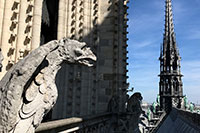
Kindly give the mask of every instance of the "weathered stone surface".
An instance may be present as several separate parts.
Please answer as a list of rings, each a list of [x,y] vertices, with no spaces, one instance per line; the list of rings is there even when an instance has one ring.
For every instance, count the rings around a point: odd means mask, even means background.
[[[65,61],[68,63],[77,63],[86,65],[91,66],[88,60],[96,60],[95,56],[90,49],[85,47],[86,43],[80,43],[77,41],[67,39],[63,39],[59,41],[52,41],[40,47],[35,50],[22,60],[13,66],[7,73],[0,82],[0,133],[21,133],[34,132],[35,130],[41,122],[44,115],[52,108],[56,101],[57,97],[57,88],[55,84],[55,77],[57,72],[60,68],[61,62]]]

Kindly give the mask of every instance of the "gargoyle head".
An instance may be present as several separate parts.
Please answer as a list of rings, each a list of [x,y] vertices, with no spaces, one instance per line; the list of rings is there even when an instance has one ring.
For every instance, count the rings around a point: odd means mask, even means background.
[[[64,39],[60,41],[63,41],[64,45],[65,52],[63,53],[67,54],[65,56],[66,59],[64,59],[70,63],[77,63],[82,64],[88,66],[93,66],[93,64],[89,61],[96,61],[96,57],[93,53],[90,48],[85,45],[87,44],[83,42],[79,42],[75,40],[66,39]]]
[[[132,95],[132,96],[139,100],[140,101],[142,101],[143,98],[140,92],[137,92]]]

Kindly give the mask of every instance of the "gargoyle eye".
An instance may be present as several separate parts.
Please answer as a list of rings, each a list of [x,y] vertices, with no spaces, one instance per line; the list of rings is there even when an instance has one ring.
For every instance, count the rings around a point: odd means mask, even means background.
[[[75,52],[75,53],[77,56],[81,56],[82,55],[82,51],[80,49],[76,49]]]
[[[85,45],[80,49],[85,49],[89,46]]]

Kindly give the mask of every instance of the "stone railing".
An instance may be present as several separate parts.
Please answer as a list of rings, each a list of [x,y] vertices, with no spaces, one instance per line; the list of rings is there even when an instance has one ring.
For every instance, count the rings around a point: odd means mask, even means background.
[[[111,113],[106,113],[104,114],[96,115],[82,118],[78,118],[76,117],[59,120],[52,121],[43,123],[37,128],[36,133],[53,133],[62,132],[67,133],[74,132],[83,133],[87,132],[88,133],[104,133],[107,131],[109,131],[109,125],[112,117]]]

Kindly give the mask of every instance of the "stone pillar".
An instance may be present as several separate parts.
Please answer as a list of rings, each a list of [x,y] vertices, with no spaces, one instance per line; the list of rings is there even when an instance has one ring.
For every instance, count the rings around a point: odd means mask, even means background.
[[[2,44],[1,43],[1,39],[3,31],[2,30],[3,22],[4,18],[3,20],[4,14],[4,10],[5,0],[0,0],[0,30],[1,28],[0,35],[0,48]]]
[[[17,17],[19,17],[18,26],[17,38],[16,47],[15,58],[15,62],[19,61],[18,60],[23,58],[24,47],[25,33],[24,34],[25,30],[27,16],[26,13],[27,5],[27,1],[25,0],[24,1],[20,3],[20,7],[19,12],[20,15]]]
[[[57,39],[60,39],[66,36],[66,19],[67,15],[66,17],[67,14],[66,7],[69,6],[69,1],[71,0],[59,0],[59,4],[58,19],[58,30]]]
[[[42,9],[42,2],[44,1],[40,0],[35,0],[34,5],[34,9],[33,16],[34,20],[33,18],[33,23],[32,38],[32,43],[31,50],[36,49],[38,46],[39,48],[40,43],[40,39],[41,25]]]
[[[3,12],[3,16],[1,16],[0,21],[2,22],[1,25],[2,28],[0,29],[1,31],[1,35],[0,44],[4,58],[2,65],[3,63],[3,68],[1,73],[0,74],[0,78],[2,78],[6,72],[6,68],[8,68],[8,66],[9,62],[13,64],[14,62],[13,56],[15,51],[14,52],[15,48],[17,35],[17,25],[18,21],[17,18],[12,18],[12,16],[15,12],[17,14],[20,6],[18,1],[14,1],[14,0],[7,1],[5,0],[4,2],[1,0],[0,7],[1,5],[2,9],[0,8]],[[10,53],[8,53],[10,48],[11,51],[12,49],[12,54]],[[3,4],[5,5],[2,5]]]

